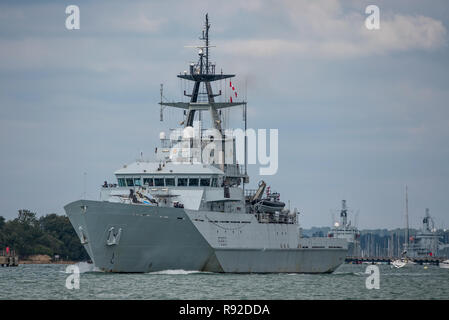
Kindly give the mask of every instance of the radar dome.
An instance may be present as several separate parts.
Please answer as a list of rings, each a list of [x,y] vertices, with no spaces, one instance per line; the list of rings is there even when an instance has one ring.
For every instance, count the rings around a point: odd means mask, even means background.
[[[164,140],[166,137],[166,136],[165,132],[161,131],[163,132],[160,132],[160,140]]]
[[[186,126],[188,127],[184,128],[183,133],[183,138],[185,139],[189,139],[194,137],[194,128],[190,126]]]

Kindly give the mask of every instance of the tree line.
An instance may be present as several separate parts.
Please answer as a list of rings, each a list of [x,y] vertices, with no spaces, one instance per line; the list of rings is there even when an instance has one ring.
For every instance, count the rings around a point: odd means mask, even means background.
[[[3,251],[7,246],[18,254],[21,259],[25,259],[32,255],[41,254],[53,257],[56,255],[65,260],[84,261],[89,259],[87,252],[81,244],[78,237],[67,216],[60,216],[54,213],[37,218],[35,213],[28,210],[19,210],[17,218],[8,221],[2,216],[0,216],[0,247]]]

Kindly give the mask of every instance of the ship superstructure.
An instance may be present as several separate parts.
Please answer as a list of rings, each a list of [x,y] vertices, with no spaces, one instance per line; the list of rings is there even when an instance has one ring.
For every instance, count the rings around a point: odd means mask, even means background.
[[[320,238],[303,238],[300,231],[297,211],[285,208],[284,202],[280,201],[280,194],[271,192],[263,180],[255,191],[244,187],[249,181],[246,168],[246,137],[244,138],[245,162],[243,166],[237,163],[236,152],[237,138],[223,129],[221,110],[243,105],[246,125],[246,101],[215,102],[215,98],[222,93],[213,93],[211,82],[233,78],[233,74],[216,73],[215,66],[209,60],[209,22],[207,14],[201,39],[205,44],[198,47],[198,62],[190,64],[189,72],[180,73],[178,77],[193,83],[192,93],[183,92],[189,98],[188,102],[164,102],[161,86],[161,120],[162,108],[169,107],[184,109],[185,118],[181,127],[160,135],[161,144],[155,151],[155,161],[140,160],[124,166],[115,172],[117,184],[103,184],[100,201],[78,200],[65,206],[65,210],[80,239],[96,266],[105,271],[118,272],[146,272],[173,269],[196,270],[216,272],[286,272],[317,273],[332,272],[343,262],[347,252],[347,242],[342,239]],[[212,126],[203,129],[203,121],[195,121],[195,115],[205,111],[209,112]]]
[[[342,207],[340,211],[340,222],[335,222],[332,228],[328,233],[328,237],[347,240],[348,244],[348,256],[360,256],[360,232],[356,226],[352,225],[350,220],[348,220],[348,209],[346,204],[346,200],[342,200]]]
[[[409,257],[417,258],[418,257],[431,257],[433,256],[438,257],[440,247],[443,246],[440,242],[441,235],[435,227],[433,219],[430,215],[428,207],[425,209],[425,215],[422,220],[422,226],[416,235],[410,237],[406,254]]]

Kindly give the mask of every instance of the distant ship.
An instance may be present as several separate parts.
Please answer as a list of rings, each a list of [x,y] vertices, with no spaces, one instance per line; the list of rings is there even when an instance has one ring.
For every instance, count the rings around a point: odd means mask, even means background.
[[[440,248],[446,247],[440,241],[441,235],[435,227],[433,219],[430,215],[428,207],[425,211],[425,216],[423,217],[421,230],[413,237],[413,236],[409,238],[409,241],[406,247],[406,255],[413,258],[424,257],[436,257],[440,256]]]
[[[405,233],[405,241],[402,253],[400,258],[392,261],[392,265],[397,268],[399,268],[416,264],[413,260],[420,258],[430,258],[439,256],[439,248],[442,249],[448,245],[443,245],[439,240],[441,236],[438,232],[434,225],[434,222],[429,213],[429,209],[426,207],[426,212],[422,222],[422,227],[415,237],[410,236],[409,224],[408,201],[408,188],[406,185],[405,190],[405,216],[406,220]]]
[[[346,200],[342,200],[342,207],[340,211],[340,222],[335,222],[332,228],[328,233],[328,237],[332,238],[343,239],[348,242],[348,256],[360,256],[360,231],[355,226],[351,225],[351,221],[348,220],[348,211],[346,203]]]
[[[222,94],[213,92],[211,82],[231,79],[234,75],[215,72],[215,65],[209,61],[209,24],[207,15],[201,39],[205,43],[199,47],[199,62],[190,64],[189,70],[179,74],[178,78],[193,82],[191,95],[184,92],[190,102],[164,102],[161,87],[161,121],[163,106],[184,109],[183,127],[173,130],[167,139],[165,132],[160,133],[161,146],[155,149],[156,158],[153,162],[140,160],[125,166],[115,172],[117,184],[103,184],[100,201],[78,200],[65,206],[65,210],[74,228],[96,267],[108,272],[149,272],[174,269],[240,273],[330,273],[343,263],[348,249],[345,239],[329,238],[303,238],[298,223],[298,212],[286,208],[279,195],[266,190],[266,182],[261,182],[257,190],[244,189],[249,180],[245,166],[237,164],[235,151],[214,153],[220,145],[228,144],[234,148],[237,139],[228,136],[218,139],[211,135],[210,129],[223,133],[221,111],[236,106],[243,106],[246,126],[246,101],[240,101],[216,102],[214,98]],[[212,127],[204,130],[200,112],[209,112],[211,119]],[[204,161],[203,154],[213,146],[209,154],[212,158],[217,156],[223,161],[211,164]],[[195,114],[199,120],[199,130],[195,130]],[[247,148],[245,139],[245,161]]]
[[[422,229],[414,236],[410,236],[404,245],[404,249],[402,253],[402,257],[391,262],[397,268],[401,268],[405,266],[417,264],[412,259],[421,258],[439,257],[439,247],[443,246],[439,240],[441,236],[436,229],[432,218],[429,213],[429,209],[426,207],[426,212],[422,222]],[[409,235],[408,225],[407,223],[406,236]],[[444,267],[444,263],[439,265]],[[407,212],[407,218],[408,216],[408,210]],[[408,204],[406,208],[408,209]]]

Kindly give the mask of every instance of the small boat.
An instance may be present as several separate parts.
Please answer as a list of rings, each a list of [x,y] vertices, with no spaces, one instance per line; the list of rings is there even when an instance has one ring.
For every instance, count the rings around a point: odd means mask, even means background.
[[[279,212],[284,209],[285,203],[280,201],[280,194],[275,192],[275,193],[270,192],[270,187],[267,187],[266,196],[265,198],[261,198],[261,196],[257,199],[253,200],[254,206],[257,212],[264,213],[272,213]],[[259,182],[259,189],[257,193],[261,195],[266,185],[264,181]]]
[[[412,261],[407,258],[400,258],[402,259],[398,259],[391,262],[392,265],[397,268],[401,268],[406,266],[409,265],[415,265],[416,263]]]
[[[440,261],[439,266],[440,268],[449,269],[449,260],[445,260],[441,262]]]
[[[273,213],[277,211],[281,211],[285,206],[285,203],[280,201],[274,200],[263,199],[255,205],[260,213],[261,212]]]
[[[401,268],[407,265],[407,263],[402,259],[398,259],[391,262],[392,265],[397,268]]]

